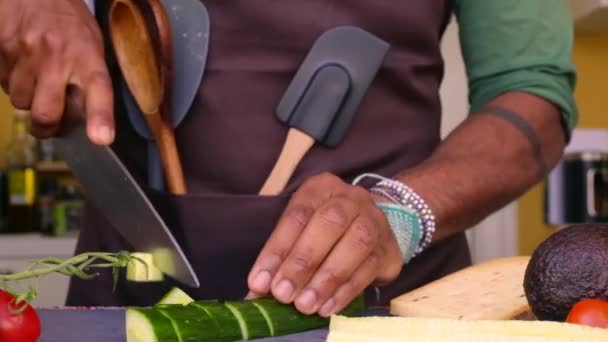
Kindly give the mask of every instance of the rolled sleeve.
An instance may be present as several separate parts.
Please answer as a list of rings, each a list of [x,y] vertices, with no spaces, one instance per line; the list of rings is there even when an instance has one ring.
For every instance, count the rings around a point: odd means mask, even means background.
[[[455,0],[455,14],[459,24],[459,32],[463,56],[467,71],[469,86],[469,100],[473,114],[496,96],[509,91],[522,91],[531,93],[544,98],[559,107],[562,113],[564,127],[568,140],[578,121],[578,111],[574,96],[576,81],[576,71],[572,57],[573,41],[573,25],[568,5],[564,0]]]

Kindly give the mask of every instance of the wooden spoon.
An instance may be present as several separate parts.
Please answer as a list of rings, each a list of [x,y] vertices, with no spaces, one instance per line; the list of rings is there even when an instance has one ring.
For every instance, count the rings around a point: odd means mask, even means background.
[[[156,0],[148,1],[154,19],[146,18],[141,5],[134,0],[114,0],[110,10],[110,34],[119,65],[128,86],[143,114],[157,144],[170,191],[175,194],[186,194],[186,188],[180,160],[170,119],[171,97],[171,74],[172,58],[171,35],[167,16],[161,4]]]

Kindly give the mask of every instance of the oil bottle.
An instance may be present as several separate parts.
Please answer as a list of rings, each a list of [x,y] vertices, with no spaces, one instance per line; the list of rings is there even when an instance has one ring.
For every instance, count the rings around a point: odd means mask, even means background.
[[[6,161],[8,184],[8,212],[6,225],[9,233],[24,233],[36,231],[39,225],[38,212],[36,203],[37,183],[37,176],[35,167],[37,160],[37,144],[36,139],[29,134],[30,120],[29,112],[16,110],[13,117],[13,130],[12,137],[6,151]]]

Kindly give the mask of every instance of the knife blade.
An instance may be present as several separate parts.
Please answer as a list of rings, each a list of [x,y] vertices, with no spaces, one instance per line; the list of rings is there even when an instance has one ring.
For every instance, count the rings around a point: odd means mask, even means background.
[[[125,239],[135,248],[135,252],[149,253],[153,255],[156,266],[165,274],[186,285],[198,288],[200,283],[190,263],[165,223],[130,173],[110,147],[100,146],[91,143],[86,133],[86,125],[81,119],[63,128],[61,135],[53,138],[57,151],[70,168],[85,190],[87,198]]]

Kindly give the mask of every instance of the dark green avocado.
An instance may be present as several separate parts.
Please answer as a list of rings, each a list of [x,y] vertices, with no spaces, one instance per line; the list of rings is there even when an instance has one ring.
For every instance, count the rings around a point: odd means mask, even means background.
[[[526,270],[524,281],[525,294],[533,312],[539,320],[560,321],[565,321],[569,312],[574,304],[585,298],[596,298],[608,300],[608,224],[581,224],[567,227],[557,232],[540,244],[533,254]]]

